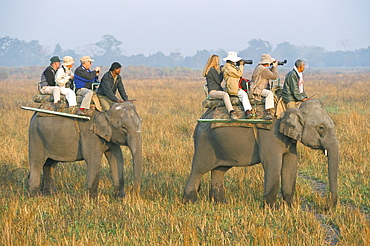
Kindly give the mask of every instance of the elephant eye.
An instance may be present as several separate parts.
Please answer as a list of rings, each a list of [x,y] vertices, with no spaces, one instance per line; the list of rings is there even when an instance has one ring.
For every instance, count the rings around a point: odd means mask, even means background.
[[[318,133],[322,133],[321,134],[325,132],[326,129],[325,126],[321,125],[320,124],[317,128],[317,130],[320,132]]]

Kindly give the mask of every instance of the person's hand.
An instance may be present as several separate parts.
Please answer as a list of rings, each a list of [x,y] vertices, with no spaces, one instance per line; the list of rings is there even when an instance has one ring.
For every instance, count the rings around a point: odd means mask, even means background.
[[[278,65],[278,61],[276,60],[272,63],[272,67],[277,67]]]
[[[100,67],[96,67],[95,69],[96,73],[100,73],[101,68]]]
[[[239,66],[244,65],[244,61],[242,60],[241,60],[237,63],[239,63]]]

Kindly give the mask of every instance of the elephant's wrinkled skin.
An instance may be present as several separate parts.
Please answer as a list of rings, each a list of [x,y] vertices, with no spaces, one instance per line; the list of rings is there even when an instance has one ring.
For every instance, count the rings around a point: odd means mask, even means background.
[[[217,202],[224,202],[224,173],[234,166],[247,166],[262,163],[264,170],[264,201],[271,206],[275,203],[281,180],[283,198],[290,206],[295,188],[298,165],[296,143],[292,139],[300,141],[305,145],[313,149],[327,150],[328,156],[328,168],[331,198],[330,205],[337,205],[337,177],[339,158],[338,143],[333,122],[322,105],[318,100],[310,100],[302,103],[301,107],[287,110],[283,118],[278,120],[274,117],[272,130],[266,130],[258,129],[258,144],[255,140],[252,128],[232,127],[226,127],[211,129],[209,123],[198,123],[194,133],[194,139],[195,149],[190,176],[186,185],[183,198],[185,202],[197,200],[197,194],[202,176],[211,170],[211,181],[210,198]],[[211,112],[206,118],[212,118]]]
[[[111,169],[114,188],[116,196],[123,197],[125,193],[123,188],[124,184],[123,173],[123,164],[124,160],[120,145],[128,146],[131,151],[132,155],[134,171],[134,192],[139,192],[142,166],[142,154],[141,119],[137,113],[134,105],[130,102],[114,103],[109,111],[96,113],[90,121],[81,120],[59,116],[47,117],[39,117],[35,113],[31,119],[29,131],[29,161],[30,165],[29,190],[31,196],[37,195],[40,191],[41,171],[43,168],[43,190],[44,194],[49,194],[54,192],[54,170],[57,162],[70,162],[74,161],[85,160],[87,164],[87,188],[91,197],[96,197],[99,180],[99,175],[101,167],[101,160],[104,153]]]

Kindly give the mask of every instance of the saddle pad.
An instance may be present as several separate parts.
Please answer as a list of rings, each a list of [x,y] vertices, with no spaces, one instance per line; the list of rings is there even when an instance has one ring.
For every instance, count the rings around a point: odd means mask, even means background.
[[[228,123],[222,122],[211,123],[211,129],[217,128],[220,127],[253,127],[254,125],[258,128],[262,129],[271,130],[272,128],[272,124],[265,123],[261,123],[253,124],[255,123],[238,122],[236,119],[235,122]],[[227,111],[226,107],[218,107],[214,109],[213,119],[230,119],[230,115]],[[264,105],[254,105],[252,111],[254,116],[250,119],[263,119],[264,117]],[[246,119],[246,115],[244,111],[239,107],[233,106],[234,110],[236,113],[239,119]]]

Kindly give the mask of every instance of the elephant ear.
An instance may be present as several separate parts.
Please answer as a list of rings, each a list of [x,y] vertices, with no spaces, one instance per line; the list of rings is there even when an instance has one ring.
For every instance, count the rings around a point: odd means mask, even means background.
[[[297,108],[291,108],[293,109],[288,109],[285,113],[283,118],[281,120],[279,130],[281,133],[289,137],[298,141],[301,141],[302,132],[303,128],[303,120],[301,110]]]
[[[110,124],[109,117],[106,113],[100,113],[94,116],[93,122],[90,128],[90,130],[94,132],[97,135],[109,142],[111,140],[112,134],[112,129]]]

